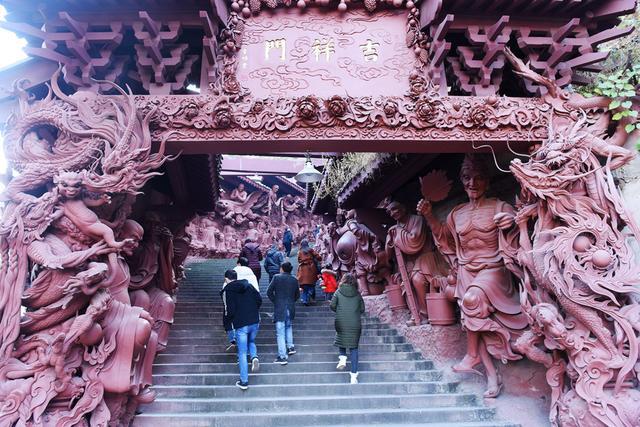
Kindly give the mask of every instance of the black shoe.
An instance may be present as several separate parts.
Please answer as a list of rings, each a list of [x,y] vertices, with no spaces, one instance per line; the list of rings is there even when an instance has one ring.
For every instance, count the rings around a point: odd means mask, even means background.
[[[288,349],[288,355],[293,355],[297,353],[297,352],[294,347],[292,347]]]
[[[258,372],[259,370],[260,365],[259,360],[257,357],[254,357],[251,361],[251,371],[254,372]]]
[[[249,383],[247,382],[245,382],[237,381],[235,384],[237,387],[244,391],[246,391],[248,388]]]
[[[231,341],[226,348],[225,351],[229,351],[236,347],[236,343],[235,341]]]
[[[282,365],[286,365],[288,364],[288,360],[284,358],[280,357],[279,357],[275,359],[274,363],[276,363]]]

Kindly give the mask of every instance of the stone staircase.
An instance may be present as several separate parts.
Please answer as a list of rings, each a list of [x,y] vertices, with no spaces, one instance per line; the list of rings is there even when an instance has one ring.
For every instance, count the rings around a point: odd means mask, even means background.
[[[333,315],[325,301],[310,307],[299,306],[294,324],[294,343],[298,353],[290,357],[288,365],[284,366],[272,363],[276,356],[275,327],[271,320],[272,304],[264,297],[261,326],[257,341],[261,366],[258,374],[250,374],[248,391],[241,391],[234,384],[239,378],[235,352],[225,352],[226,340],[221,319],[222,306],[219,293],[224,270],[235,265],[231,260],[215,260],[190,264],[185,282],[180,287],[174,323],[167,350],[157,357],[154,367],[154,388],[158,394],[156,401],[141,408],[142,413],[134,419],[134,426],[297,426],[344,426],[387,425],[428,426],[505,427],[514,425],[494,420],[494,410],[483,406],[475,395],[459,392],[457,383],[443,380],[443,374],[417,352],[395,330],[373,318],[365,317],[360,349],[360,384],[350,385],[348,372],[336,372],[337,350],[333,345],[334,334]],[[264,294],[267,287],[267,278],[263,278],[260,284]]]

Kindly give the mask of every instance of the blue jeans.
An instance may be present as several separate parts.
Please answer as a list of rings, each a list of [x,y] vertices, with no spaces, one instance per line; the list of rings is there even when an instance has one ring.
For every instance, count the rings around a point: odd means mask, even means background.
[[[292,324],[290,318],[290,314],[289,310],[286,310],[286,314],[285,321],[279,321],[275,322],[277,343],[278,349],[278,354],[280,358],[288,359],[288,354],[287,350],[292,347],[294,347],[293,339],[293,335]]]
[[[311,299],[315,299],[316,295],[315,294],[315,284],[310,285],[306,284],[307,285],[302,285],[302,292],[301,299],[303,303],[309,303]]]
[[[235,330],[232,329],[226,332],[227,334],[228,342],[231,343],[236,341]]]
[[[252,359],[258,357],[257,348],[255,341],[259,328],[259,323],[244,326],[235,330],[237,343],[237,352],[239,361],[240,373],[240,381],[244,383],[248,382],[248,369],[247,354],[249,354]]]
[[[350,349],[350,356],[349,358],[351,362],[351,372],[353,373],[357,373],[358,371],[358,348],[353,348],[355,349]],[[342,357],[347,355],[346,350],[346,348],[339,347],[339,353]]]

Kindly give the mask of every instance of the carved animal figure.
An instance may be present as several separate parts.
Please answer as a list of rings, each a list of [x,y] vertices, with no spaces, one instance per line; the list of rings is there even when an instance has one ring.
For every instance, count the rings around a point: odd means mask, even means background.
[[[254,220],[260,216],[251,210],[261,196],[261,192],[256,191],[251,193],[245,202],[240,202],[228,199],[219,199],[216,203],[216,210],[222,217],[226,221],[239,226],[249,220]]]
[[[628,416],[634,413],[629,401],[640,397],[637,391],[628,389],[627,382],[637,363],[639,338],[628,314],[632,307],[636,307],[640,270],[635,262],[624,227],[628,227],[636,240],[638,227],[626,210],[613,180],[611,170],[622,165],[633,156],[626,149],[613,145],[593,135],[588,126],[587,116],[583,114],[582,118],[568,128],[550,129],[549,138],[535,151],[527,162],[513,161],[509,167],[522,188],[516,220],[518,227],[518,236],[504,236],[513,243],[510,251],[512,270],[518,274],[523,284],[521,302],[532,318],[542,304],[552,304],[562,322],[565,331],[560,350],[556,348],[558,339],[544,339],[546,351],[561,350],[568,369],[559,376],[569,375],[573,381],[550,381],[557,398],[552,407],[550,418],[553,423],[561,425],[586,412],[592,425],[623,426],[638,424]],[[537,335],[549,337],[549,326],[538,330]],[[607,158],[605,164],[601,165],[598,155]],[[526,340],[518,345],[527,349]],[[578,338],[566,338],[567,334]]]

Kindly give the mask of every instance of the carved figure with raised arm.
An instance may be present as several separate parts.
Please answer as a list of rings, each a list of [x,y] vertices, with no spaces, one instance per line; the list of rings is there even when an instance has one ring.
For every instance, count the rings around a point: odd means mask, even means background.
[[[99,206],[106,203],[110,203],[111,199],[107,193],[101,194],[98,199],[93,199],[87,196],[85,192],[84,179],[85,174],[82,172],[63,172],[54,177],[53,181],[57,188],[60,199],[59,203],[61,207],[62,214],[72,222],[82,233],[96,239],[103,239],[111,248],[120,249],[127,243],[124,241],[116,241],[113,230],[107,225],[100,221],[98,217],[89,207]]]
[[[281,212],[279,212],[281,208],[279,202],[278,193],[279,189],[280,189],[278,185],[273,185],[269,191],[267,199],[267,214],[270,218],[273,215],[280,215],[281,217]]]
[[[128,291],[130,278],[128,265],[120,255],[129,256],[138,243],[136,236],[120,232],[125,223],[123,216],[130,212],[131,196],[139,191],[165,161],[163,140],[157,152],[151,154],[150,115],[142,116],[136,108],[134,98],[115,86],[122,96],[107,101],[97,96],[66,96],[57,86],[57,72],[51,79],[52,92],[38,102],[19,92],[20,110],[9,124],[4,138],[7,157],[12,167],[21,172],[11,182],[3,196],[6,206],[0,226],[0,369],[0,425],[35,425],[62,427],[82,425],[128,425],[138,404],[152,401],[155,394],[149,389],[156,337],[151,327],[153,320],[145,310],[131,306]],[[117,204],[103,220],[98,214],[111,200],[108,194],[113,194]],[[21,305],[27,309],[21,318]]]
[[[528,321],[521,309],[517,291],[501,254],[499,242],[500,230],[512,228],[514,221],[514,210],[508,203],[486,196],[489,184],[488,171],[482,159],[476,155],[466,155],[460,171],[460,179],[470,201],[456,206],[448,215],[445,222],[439,221],[433,213],[431,204],[421,199],[417,210],[424,216],[432,230],[435,242],[442,253],[448,260],[456,279],[455,297],[460,307],[462,324],[467,334],[467,353],[462,361],[453,366],[455,372],[479,372],[474,368],[481,363],[484,367],[488,382],[484,397],[498,397],[502,387],[501,378],[494,365],[492,357],[505,363],[510,360],[519,360],[521,356],[513,352],[512,343],[518,333],[527,327]]]

